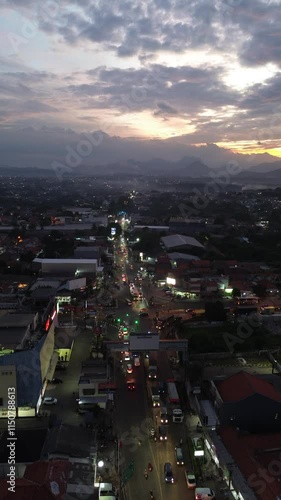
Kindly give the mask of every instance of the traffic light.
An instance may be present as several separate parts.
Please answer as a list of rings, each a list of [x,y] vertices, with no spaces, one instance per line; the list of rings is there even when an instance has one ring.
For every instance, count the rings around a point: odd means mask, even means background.
[[[121,322],[121,318],[118,318],[117,321],[120,322]]]
[[[139,322],[138,320],[135,320],[135,321],[136,326]]]
[[[126,317],[130,316],[129,315],[129,313],[126,313]]]

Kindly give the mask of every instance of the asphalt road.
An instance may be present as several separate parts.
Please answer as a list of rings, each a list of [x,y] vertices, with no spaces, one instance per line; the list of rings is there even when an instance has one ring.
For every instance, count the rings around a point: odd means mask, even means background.
[[[149,499],[149,493],[151,489],[157,500],[178,500],[179,498],[194,499],[194,493],[187,488],[184,475],[185,466],[177,466],[175,459],[175,446],[182,438],[185,443],[185,431],[184,424],[174,424],[170,422],[168,426],[168,442],[153,441],[148,434],[152,424],[156,426],[156,414],[159,422],[159,409],[153,409],[151,403],[148,399],[146,385],[146,372],[142,358],[140,367],[135,367],[133,375],[136,381],[136,391],[129,391],[126,386],[125,378],[122,372],[118,369],[117,380],[118,390],[116,408],[116,415],[120,446],[120,472],[122,477],[131,462],[134,462],[134,474],[125,485],[127,499],[142,500]],[[175,479],[174,485],[165,483],[163,470],[165,462],[171,462]],[[144,470],[148,468],[148,463],[152,463],[153,471],[148,473],[148,480],[144,476]],[[188,455],[187,448],[183,443],[183,451],[187,460]]]
[[[133,376],[136,382],[136,391],[128,391],[123,372],[117,368],[116,378],[118,389],[116,407],[117,426],[121,444],[120,453],[120,472],[122,478],[130,463],[134,462],[134,474],[124,486],[127,499],[142,500],[151,498],[149,492],[152,490],[157,500],[178,500],[179,498],[194,499],[194,492],[187,488],[184,474],[185,466],[177,466],[175,458],[175,446],[181,439],[185,439],[185,429],[184,424],[174,424],[170,422],[168,426],[168,442],[163,442],[151,440],[149,433],[152,424],[156,428],[156,415],[160,416],[159,409],[153,409],[147,394],[147,376],[143,356],[141,356],[141,366],[133,369]],[[141,264],[134,264],[131,270],[132,262],[126,262],[122,254],[115,252],[115,264],[124,266],[120,272],[120,289],[116,294],[118,298],[118,317],[127,320],[131,328],[138,332],[153,331],[153,323],[151,318],[154,313],[148,317],[139,317],[139,310],[147,307],[148,300],[152,296],[156,297],[164,306],[168,299],[160,290],[145,280],[135,282],[137,287],[143,294],[143,300],[134,302],[128,307],[125,299],[130,297],[129,285],[122,285],[122,273],[126,274],[128,280],[134,280]],[[164,466],[165,462],[171,462],[175,479],[175,484],[166,484],[164,478]],[[144,476],[144,472],[148,467],[148,463],[152,463],[153,471],[148,473],[148,480]],[[187,448],[183,450],[187,460]],[[140,324],[134,323],[137,318]],[[114,364],[118,368],[118,361]]]

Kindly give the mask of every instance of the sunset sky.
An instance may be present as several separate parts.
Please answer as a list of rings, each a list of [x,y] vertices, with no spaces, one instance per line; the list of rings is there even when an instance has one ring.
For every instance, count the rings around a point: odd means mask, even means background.
[[[38,160],[45,150],[56,149],[56,136],[101,130],[112,137],[136,139],[165,139],[179,137],[189,146],[213,144],[242,153],[268,152],[281,158],[281,0],[44,0],[0,0],[1,16],[1,127],[0,152],[8,162],[11,148],[24,148],[23,135],[30,151],[34,147],[34,154]]]

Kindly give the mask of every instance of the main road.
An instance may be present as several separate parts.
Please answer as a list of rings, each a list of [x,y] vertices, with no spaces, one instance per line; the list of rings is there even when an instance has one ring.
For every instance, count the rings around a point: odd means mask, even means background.
[[[187,489],[184,472],[189,465],[189,459],[186,441],[185,424],[174,424],[171,420],[167,427],[167,442],[153,441],[150,436],[150,430],[152,426],[156,427],[160,420],[160,414],[159,409],[153,409],[147,393],[147,376],[144,361],[141,356],[141,366],[135,368],[132,376],[136,382],[136,389],[131,391],[127,389],[125,378],[121,370],[117,370],[116,378],[117,382],[116,415],[119,439],[120,461],[120,477],[125,476],[132,461],[134,465],[134,472],[124,486],[127,500],[145,500],[150,498],[149,492],[152,490],[157,500],[178,500],[179,498],[194,499],[194,492]],[[186,465],[177,466],[175,456],[175,447],[180,440],[184,440],[182,446]],[[164,465],[167,461],[171,463],[175,480],[174,484],[165,484],[164,473]],[[144,472],[150,462],[153,467],[153,471],[148,473],[148,479],[145,479]]]

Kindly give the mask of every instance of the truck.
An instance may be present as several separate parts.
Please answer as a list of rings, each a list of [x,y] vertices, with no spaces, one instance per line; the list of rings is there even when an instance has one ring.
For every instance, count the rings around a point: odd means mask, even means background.
[[[148,391],[150,398],[152,402],[152,405],[154,408],[159,407],[161,402],[160,397],[159,390],[158,386],[154,386],[148,385]]]
[[[172,409],[172,419],[174,423],[182,423],[183,421],[184,416],[182,410],[180,406],[180,400],[177,389],[176,384],[173,382],[168,382],[167,385],[167,389],[168,395],[167,399],[169,404]]]
[[[172,417],[173,423],[182,423],[184,418],[183,412],[182,411],[180,407],[176,407],[178,408],[173,408],[172,413]]]

